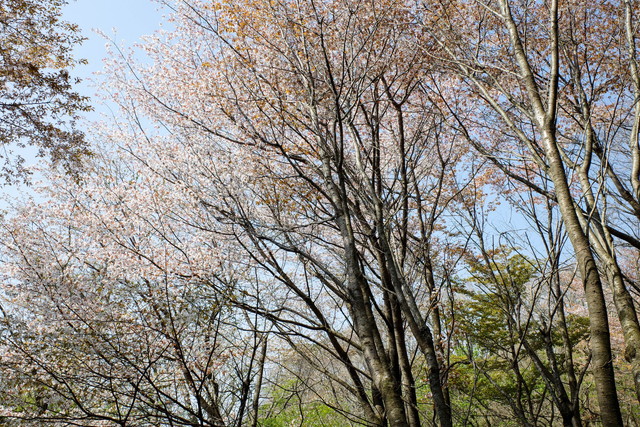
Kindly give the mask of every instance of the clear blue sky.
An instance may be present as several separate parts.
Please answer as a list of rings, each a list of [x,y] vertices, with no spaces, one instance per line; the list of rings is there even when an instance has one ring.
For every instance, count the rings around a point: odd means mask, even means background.
[[[163,12],[159,10],[160,6],[157,2],[150,0],[70,0],[63,10],[63,16],[66,21],[78,24],[87,40],[73,51],[76,58],[83,58],[88,60],[88,65],[76,67],[72,74],[86,81],[77,89],[84,95],[93,96],[96,90],[88,79],[92,79],[95,72],[102,70],[102,61],[107,54],[105,46],[107,42],[102,36],[97,34],[96,30],[103,32],[106,36],[115,41],[122,47],[129,47],[140,41],[141,36],[151,34],[161,26]],[[96,110],[100,113],[100,105],[95,105]]]

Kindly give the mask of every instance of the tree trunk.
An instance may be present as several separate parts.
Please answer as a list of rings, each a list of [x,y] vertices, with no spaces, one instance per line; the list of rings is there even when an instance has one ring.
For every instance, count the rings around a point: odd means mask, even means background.
[[[637,314],[632,297],[629,292],[624,283],[622,274],[617,263],[613,260],[615,262],[607,262],[606,270],[609,281],[613,291],[614,300],[625,340],[625,350],[624,357],[631,365],[637,401],[640,402],[640,329]]]
[[[591,337],[590,341],[593,360],[593,372],[599,402],[601,419],[605,426],[622,426],[622,418],[617,395],[610,342],[610,335],[606,304],[601,281],[588,239],[581,226],[575,209],[566,176],[554,136],[545,131],[544,139],[546,152],[549,160],[549,174],[554,184],[559,208],[570,240],[574,249],[580,274],[583,282],[590,321],[590,329]]]

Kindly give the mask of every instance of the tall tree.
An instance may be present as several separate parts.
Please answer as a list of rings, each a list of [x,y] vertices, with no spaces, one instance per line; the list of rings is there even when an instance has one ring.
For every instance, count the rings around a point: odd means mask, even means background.
[[[608,425],[619,425],[621,421],[615,383],[604,282],[611,285],[628,347],[627,357],[635,365],[639,326],[634,303],[619,273],[612,234],[634,245],[636,240],[623,223],[615,223],[607,213],[624,203],[629,203],[623,210],[628,214],[635,202],[627,188],[636,179],[629,175],[628,184],[615,171],[625,170],[616,165],[629,164],[624,155],[618,156],[612,148],[618,145],[630,121],[635,123],[635,94],[629,73],[635,61],[635,32],[623,18],[626,4],[627,16],[632,13],[631,3],[598,2],[581,5],[572,2],[520,3],[502,0],[481,2],[430,3],[433,13],[426,26],[434,37],[428,46],[438,46],[430,54],[448,61],[447,67],[468,83],[466,96],[475,100],[480,115],[493,118],[473,122],[456,113],[452,96],[447,104],[469,141],[509,177],[549,198],[558,205],[577,259],[589,304],[591,327],[591,341],[603,421]],[[632,152],[637,151],[637,130],[630,133]],[[492,132],[492,139],[482,138],[480,132]],[[505,156],[506,152],[518,154],[517,158]],[[612,191],[618,193],[609,202]],[[548,191],[547,181],[553,189]]]

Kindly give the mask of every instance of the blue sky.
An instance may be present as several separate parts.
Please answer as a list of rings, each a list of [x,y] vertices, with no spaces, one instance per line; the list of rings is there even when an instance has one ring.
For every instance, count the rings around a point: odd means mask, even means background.
[[[88,59],[88,64],[77,66],[72,74],[83,79],[83,84],[76,89],[86,96],[93,96],[97,90],[89,80],[94,78],[93,74],[102,70],[103,65],[102,61],[107,54],[105,46],[107,41],[95,31],[100,31],[123,47],[130,47],[140,40],[143,35],[151,34],[160,27],[163,13],[159,9],[160,5],[156,2],[151,0],[70,0],[63,10],[63,16],[66,21],[78,24],[87,40],[74,50],[74,55],[78,58]],[[94,104],[97,113],[101,110],[100,105]]]

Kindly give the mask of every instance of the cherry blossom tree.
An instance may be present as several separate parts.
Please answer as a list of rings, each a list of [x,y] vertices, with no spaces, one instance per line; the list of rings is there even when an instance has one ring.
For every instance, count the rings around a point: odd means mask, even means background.
[[[263,322],[239,314],[229,301],[235,293],[248,292],[237,287],[249,274],[238,266],[230,267],[220,255],[215,255],[223,240],[191,231],[188,225],[170,213],[194,208],[194,200],[184,193],[178,198],[157,181],[136,179],[120,160],[117,164],[102,157],[100,162],[86,165],[96,179],[77,184],[67,176],[52,177],[58,184],[50,189],[51,202],[41,207],[25,206],[14,218],[3,225],[4,271],[10,284],[4,287],[2,334],[2,377],[9,391],[2,401],[4,418],[35,422],[70,422],[85,425],[241,425],[249,412],[255,374],[259,368],[258,350],[267,333]]]
[[[416,26],[407,10],[383,2],[372,7],[350,2],[249,4],[219,2],[213,5],[190,2],[177,5],[179,30],[169,42],[150,44],[145,48],[156,64],[120,79],[135,104],[171,129],[174,138],[180,135],[198,159],[215,157],[216,165],[204,172],[208,185],[194,181],[194,174],[175,176],[173,164],[158,171],[168,179],[180,180],[199,196],[206,210],[227,224],[232,224],[257,263],[313,313],[314,322],[329,332],[336,354],[347,362],[367,419],[394,424],[418,424],[403,319],[429,367],[429,383],[437,415],[442,425],[451,425],[442,355],[443,325],[438,324],[438,281],[434,253],[438,245],[442,213],[457,195],[447,183],[459,179],[454,168],[468,152],[455,143],[458,134],[442,133],[440,113],[419,83],[431,70],[414,51]],[[334,331],[328,316],[314,302],[321,297],[340,301],[342,315],[348,319],[360,346],[374,392],[372,401]],[[170,66],[178,61],[189,66],[180,69]],[[291,272],[291,259],[298,260]]]

